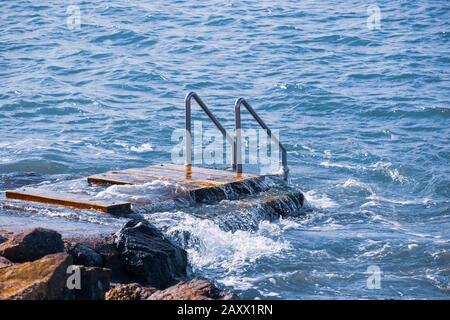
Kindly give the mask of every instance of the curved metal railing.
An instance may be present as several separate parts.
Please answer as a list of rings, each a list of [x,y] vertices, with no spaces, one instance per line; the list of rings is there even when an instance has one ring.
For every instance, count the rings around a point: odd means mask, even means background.
[[[234,140],[227,132],[217,119],[198,95],[194,92],[189,92],[185,98],[185,128],[186,132],[185,141],[185,166],[191,166],[192,162],[192,146],[191,123],[191,102],[193,98],[197,103],[219,130],[228,141],[233,148],[234,146]],[[233,154],[235,152],[233,149]]]
[[[236,169],[237,173],[242,173],[242,154],[241,131],[241,106],[243,105],[248,111],[256,121],[267,133],[270,138],[276,143],[277,143],[281,151],[282,170],[283,178],[287,179],[288,174],[289,170],[287,164],[287,152],[283,144],[279,141],[277,137],[272,134],[272,132],[251,106],[245,99],[241,97],[236,100],[235,105],[235,138],[233,150],[233,167]]]

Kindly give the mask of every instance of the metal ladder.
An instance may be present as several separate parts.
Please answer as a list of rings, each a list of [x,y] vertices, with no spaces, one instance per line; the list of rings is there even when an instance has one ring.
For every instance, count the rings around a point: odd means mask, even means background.
[[[269,137],[276,143],[277,143],[281,151],[281,164],[282,176],[286,181],[289,171],[287,164],[287,152],[285,148],[278,138],[272,134],[272,132],[247,101],[242,97],[237,99],[234,106],[235,116],[235,134],[233,139],[212,113],[200,97],[194,92],[189,92],[185,98],[185,165],[189,167],[192,165],[192,146],[191,123],[192,100],[193,98],[219,130],[232,147],[233,161],[233,169],[238,174],[242,174],[243,170],[242,161],[241,112],[241,106],[244,106],[255,120],[267,133]]]

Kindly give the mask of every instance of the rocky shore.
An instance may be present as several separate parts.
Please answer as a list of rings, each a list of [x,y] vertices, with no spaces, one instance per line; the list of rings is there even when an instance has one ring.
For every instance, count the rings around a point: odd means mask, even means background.
[[[15,234],[0,231],[0,299],[29,300],[63,299],[92,300],[186,300],[236,299],[234,294],[220,290],[208,280],[188,277],[187,272],[188,261],[186,251],[172,242],[145,219],[131,219],[117,233],[103,238],[81,238],[64,239],[57,231],[41,228],[36,228]]]

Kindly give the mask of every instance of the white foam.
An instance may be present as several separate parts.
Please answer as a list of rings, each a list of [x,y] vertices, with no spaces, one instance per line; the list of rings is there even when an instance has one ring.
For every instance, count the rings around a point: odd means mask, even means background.
[[[280,225],[275,223],[273,223],[264,220],[259,223],[258,233],[262,235],[273,236],[281,236],[281,235],[283,231]]]
[[[131,152],[142,153],[151,151],[155,150],[154,149],[152,145],[148,143],[144,143],[138,146],[130,146],[128,143],[120,141],[115,141],[114,144],[128,150],[133,151]]]
[[[300,224],[296,222],[291,219],[287,219],[281,218],[279,220],[280,227],[281,226],[283,231],[295,229],[299,229],[301,226]]]
[[[176,186],[166,181],[158,180],[154,180],[154,181],[140,185],[115,185],[111,186],[95,195],[94,198],[101,199],[118,199],[116,198],[124,199],[124,198],[136,201],[141,201],[151,199],[148,197],[154,198],[172,189],[176,189]]]
[[[325,195],[321,195],[317,194],[314,190],[311,190],[305,193],[305,197],[307,202],[314,207],[322,209],[334,208],[338,206],[338,204],[333,200],[327,196]]]
[[[381,171],[381,172],[386,174],[394,181],[402,182],[406,182],[408,179],[400,174],[398,170],[395,168],[393,168],[393,164],[389,162],[378,162],[374,164],[369,166],[369,170],[370,169],[374,171]]]
[[[280,294],[275,292],[269,292],[263,291],[259,291],[259,293],[267,297],[280,297]]]
[[[336,187],[341,187],[345,189],[347,189],[351,192],[364,192],[368,195],[366,196],[374,195],[375,193],[371,186],[355,179],[349,178],[344,183],[336,185],[338,186]]]
[[[306,150],[311,152],[312,153],[316,152],[315,151],[314,149],[306,145],[302,145],[301,147]]]
[[[276,255],[281,252],[290,249],[289,243],[284,241],[275,240],[266,236],[268,228],[265,222],[262,223],[264,231],[255,233],[239,230],[234,232],[228,231],[224,231],[216,224],[210,220],[197,218],[183,212],[178,212],[176,217],[171,213],[151,214],[148,219],[163,219],[168,228],[165,232],[169,235],[185,231],[189,233],[191,239],[195,239],[192,244],[187,249],[190,261],[194,269],[223,269],[227,272],[239,272],[264,256],[271,256]],[[166,223],[169,217],[174,218],[171,224]]]
[[[141,153],[152,151],[154,150],[152,146],[149,143],[145,143],[141,145],[136,147],[131,145],[130,150],[134,152]]]
[[[349,177],[342,185],[342,187],[346,188],[357,187],[362,188],[368,190],[372,190],[370,186],[357,180],[350,178]]]
[[[380,257],[386,255],[387,252],[389,252],[389,249],[392,247],[388,244],[384,244],[380,247],[376,248],[367,251],[362,254],[361,257],[365,257],[365,258],[369,257],[373,258],[374,257]]]
[[[321,166],[328,167],[334,167],[350,169],[357,169],[360,167],[353,165],[343,164],[335,163],[328,161],[324,161],[320,163]]]
[[[432,199],[425,197],[426,198],[408,199],[392,199],[375,195],[375,194],[370,195],[367,199],[371,200],[370,203],[373,204],[379,203],[382,202],[394,204],[405,205],[414,205],[421,204],[426,205],[432,203]],[[365,204],[363,205],[365,205],[369,204],[369,202]]]
[[[266,281],[274,285],[276,284],[276,279],[283,279],[288,278],[292,276],[297,272],[292,271],[290,272],[267,272],[261,273],[255,276],[251,277],[239,275],[240,276],[228,276],[216,281],[228,287],[232,287],[239,290],[247,290],[254,289],[258,284]],[[271,296],[271,292],[267,290],[257,290],[263,296]]]

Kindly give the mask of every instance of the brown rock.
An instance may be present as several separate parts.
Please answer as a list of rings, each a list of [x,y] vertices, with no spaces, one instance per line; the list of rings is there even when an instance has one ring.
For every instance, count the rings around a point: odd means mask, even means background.
[[[233,300],[236,298],[233,294],[225,292],[220,290],[207,280],[198,279],[194,279],[188,282],[181,282],[174,286],[168,288],[164,290],[157,291],[150,296],[147,300]]]
[[[80,289],[74,290],[75,298],[79,300],[104,300],[105,296],[105,293],[109,290],[110,286],[111,270],[102,268],[81,266],[74,266],[79,268],[81,277]]]
[[[49,254],[52,254],[64,251],[64,245],[60,234],[52,230],[41,228],[35,228],[15,235],[7,241],[1,244],[0,245],[0,255],[3,256],[13,262],[17,262],[17,263],[37,260]]]
[[[73,292],[67,288],[67,269],[72,263],[72,258],[68,255],[64,253],[59,253],[50,255],[35,261],[12,265],[12,266],[0,269],[0,299],[31,300],[42,300],[65,299],[69,299],[73,298]]]
[[[1,256],[0,257],[0,269],[3,268],[8,267],[12,265],[13,265],[13,263],[7,259]]]
[[[115,286],[106,293],[105,299],[108,300],[145,300],[152,294],[158,290],[156,288],[146,287],[141,286],[135,282],[130,284],[119,284]]]
[[[91,236],[74,236],[64,239],[68,242],[75,243],[79,243],[87,246],[91,248],[93,248],[100,243],[104,243],[107,239],[111,239],[113,238],[113,234],[109,235],[103,235],[99,234],[101,235]]]

